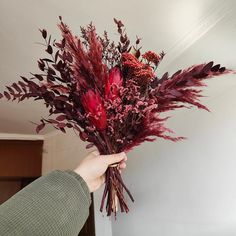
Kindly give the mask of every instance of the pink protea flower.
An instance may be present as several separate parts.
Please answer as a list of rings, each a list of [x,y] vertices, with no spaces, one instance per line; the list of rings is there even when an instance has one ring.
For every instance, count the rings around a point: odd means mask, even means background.
[[[123,80],[122,78],[120,69],[117,67],[113,67],[110,71],[109,76],[107,82],[105,86],[105,94],[106,98],[114,100],[118,95],[119,89],[122,85],[123,84]]]
[[[85,110],[88,115],[91,122],[98,130],[104,130],[106,127],[107,123],[107,119],[105,110],[102,103],[102,100],[98,92],[94,92],[94,91],[90,89],[82,96],[81,101],[83,106]]]

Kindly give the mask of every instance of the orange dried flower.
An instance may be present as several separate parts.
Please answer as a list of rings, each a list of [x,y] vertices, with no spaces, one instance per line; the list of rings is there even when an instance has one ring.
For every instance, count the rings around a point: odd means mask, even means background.
[[[133,74],[134,77],[141,78],[145,78],[150,79],[155,77],[155,75],[153,71],[152,67],[139,61],[135,56],[129,53],[123,53],[122,56],[122,62],[123,66],[129,69],[129,73]]]
[[[156,64],[154,65],[158,65],[159,61],[161,60],[161,56],[160,55],[155,53],[156,52],[150,51],[148,51],[142,55],[142,58],[146,59],[147,61]]]

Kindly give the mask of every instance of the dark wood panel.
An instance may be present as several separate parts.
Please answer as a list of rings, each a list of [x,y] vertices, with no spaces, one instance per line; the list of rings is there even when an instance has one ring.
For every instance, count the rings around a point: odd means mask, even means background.
[[[43,141],[41,140],[32,141],[28,140],[0,140],[0,177],[38,177],[41,175],[42,161],[42,153]]]
[[[7,200],[21,189],[21,182],[18,178],[17,180],[0,180],[0,204],[1,204]]]
[[[38,177],[41,176],[42,160],[42,155],[43,141],[9,140],[0,140],[0,204],[1,204],[21,189],[26,186],[33,181]],[[87,221],[78,236],[95,236],[94,210],[93,195],[91,195],[92,199],[92,203],[90,209],[90,214]]]
[[[95,229],[94,212],[94,207],[93,194],[91,194],[92,202],[90,208],[90,213],[88,218],[85,224],[80,232],[78,236],[95,236]]]

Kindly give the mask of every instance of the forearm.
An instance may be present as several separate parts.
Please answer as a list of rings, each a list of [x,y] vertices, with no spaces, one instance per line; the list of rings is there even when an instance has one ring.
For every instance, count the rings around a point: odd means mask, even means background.
[[[84,224],[89,214],[89,207],[91,202],[89,190],[83,179],[78,175],[72,171],[54,171],[49,174],[38,179],[28,186],[26,187],[0,206],[0,235],[11,236],[33,236],[43,236],[47,235],[54,236],[64,235],[69,236],[77,236]]]

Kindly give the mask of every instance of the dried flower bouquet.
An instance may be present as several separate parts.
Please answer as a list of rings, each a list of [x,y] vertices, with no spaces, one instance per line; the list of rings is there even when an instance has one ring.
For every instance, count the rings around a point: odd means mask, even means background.
[[[185,107],[189,105],[208,110],[199,100],[201,93],[200,87],[204,86],[203,80],[230,72],[218,64],[214,66],[212,62],[192,66],[184,70],[180,70],[171,76],[166,73],[160,78],[154,73],[165,54],[161,52],[160,54],[150,51],[141,54],[140,40],[137,36],[136,43],[132,46],[124,28],[122,21],[114,19],[119,36],[118,44],[109,40],[107,32],[102,36],[97,35],[95,27],[91,24],[86,27],[81,27],[81,37],[74,35],[60,17],[60,21],[58,25],[63,37],[60,41],[52,41],[46,30],[40,30],[45,41],[46,50],[48,57],[39,59],[38,64],[41,73],[34,74],[29,78],[24,77],[7,88],[0,96],[5,97],[9,100],[21,102],[25,99],[44,100],[44,103],[49,110],[49,118],[42,118],[36,129],[37,133],[43,129],[48,122],[58,129],[65,133],[67,128],[75,129],[79,134],[81,139],[88,142],[87,149],[95,145],[101,154],[111,154],[129,150],[145,141],[154,141],[156,137],[177,141],[184,137],[174,137],[171,130],[165,127],[165,122],[168,117],[160,117],[163,112]],[[128,212],[128,206],[124,194],[125,190],[133,202],[133,197],[125,185],[117,166],[110,166],[106,172],[106,179],[104,192],[101,203],[101,212],[105,205],[108,216],[116,212],[118,203],[122,212]]]

